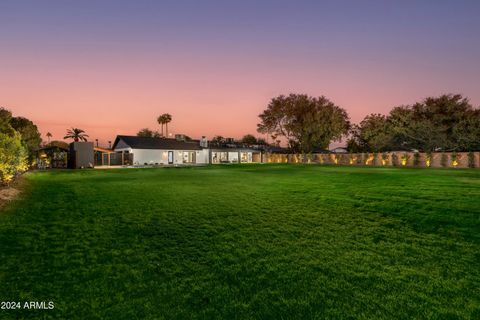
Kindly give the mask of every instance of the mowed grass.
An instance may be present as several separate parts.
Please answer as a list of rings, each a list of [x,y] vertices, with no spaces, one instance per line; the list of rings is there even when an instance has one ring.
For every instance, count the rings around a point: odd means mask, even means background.
[[[0,212],[0,301],[55,301],[55,310],[0,310],[0,318],[125,319],[388,319],[480,319],[480,170],[409,169],[278,165],[240,165],[196,168],[133,169],[48,172],[37,172],[26,175],[26,189],[20,199]]]

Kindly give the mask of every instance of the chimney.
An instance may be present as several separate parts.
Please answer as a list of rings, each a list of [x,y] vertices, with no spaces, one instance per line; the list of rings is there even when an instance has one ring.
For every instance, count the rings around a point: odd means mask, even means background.
[[[203,137],[200,140],[200,147],[207,148],[208,148],[208,141],[205,136],[201,136]]]

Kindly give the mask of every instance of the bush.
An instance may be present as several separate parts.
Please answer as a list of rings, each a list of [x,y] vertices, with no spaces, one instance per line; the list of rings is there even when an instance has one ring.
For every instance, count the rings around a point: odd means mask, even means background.
[[[420,154],[417,152],[414,153],[413,165],[415,166],[419,166],[420,162]]]
[[[428,168],[429,167],[432,165],[432,154],[431,152],[427,152],[425,158],[425,164]]]
[[[468,167],[471,168],[475,168],[475,156],[473,152],[469,152],[467,156],[468,156]]]
[[[11,136],[0,132],[0,183],[7,184],[11,182],[17,173],[27,170],[28,166],[28,153],[26,149],[22,144],[20,134],[15,133]]]
[[[382,165],[386,165],[390,164],[388,162],[389,158],[388,160],[388,155],[387,153],[383,153],[382,156]]]
[[[399,164],[398,159],[398,155],[395,153],[393,153],[392,156],[392,165],[394,166],[398,166]]]
[[[441,157],[441,166],[443,167],[447,167],[448,165],[448,155],[444,153],[443,153]]]
[[[457,167],[458,165],[459,156],[458,155],[456,152],[453,152],[451,155],[451,164],[453,167]]]
[[[372,156],[373,160],[372,158],[372,162],[373,166],[378,166],[379,164],[378,158],[378,154],[377,153],[373,153]]]

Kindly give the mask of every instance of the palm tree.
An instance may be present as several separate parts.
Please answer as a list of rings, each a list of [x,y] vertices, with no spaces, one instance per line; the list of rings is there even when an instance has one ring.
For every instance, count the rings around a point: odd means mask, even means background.
[[[164,113],[157,118],[157,122],[161,125],[161,136],[168,136],[168,122],[169,124],[172,120],[172,116],[170,114],[166,113]],[[164,135],[164,131],[163,128],[164,124],[166,128],[166,134]]]
[[[46,136],[48,140],[48,144],[50,144],[50,140],[52,136],[52,135],[49,131],[48,133],[47,131]]]
[[[169,114],[167,113],[163,115],[164,117],[164,121],[166,128],[166,135],[168,138],[168,122],[169,124],[172,120],[172,116]]]
[[[161,135],[163,138],[163,127],[165,123],[165,121],[164,114],[160,115],[157,119],[157,121],[161,126]]]
[[[72,128],[67,130],[67,135],[63,138],[66,139],[72,139],[76,142],[81,141],[87,141],[87,137],[89,137],[85,132],[84,130],[76,128]]]

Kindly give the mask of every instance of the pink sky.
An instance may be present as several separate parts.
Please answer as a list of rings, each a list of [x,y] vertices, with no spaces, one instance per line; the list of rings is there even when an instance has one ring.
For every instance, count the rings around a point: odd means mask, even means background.
[[[38,125],[45,140],[45,132],[51,132],[54,139],[62,139],[68,127],[77,127],[86,130],[92,140],[98,138],[103,146],[118,134],[134,134],[141,128],[159,129],[156,119],[159,114],[169,112],[173,117],[169,132],[183,133],[195,138],[205,135],[210,138],[216,135],[238,138],[248,133],[256,135],[257,118],[271,98],[280,94],[303,93],[315,96],[324,95],[347,110],[353,122],[359,122],[368,113],[387,113],[394,106],[413,103],[426,97],[446,93],[459,93],[469,97],[476,107],[480,102],[480,73],[477,17],[467,5],[425,3],[421,6],[412,2],[396,8],[383,7],[383,2],[357,6],[353,1],[348,10],[331,2],[326,9],[322,4],[306,2],[295,6],[287,2],[276,6],[247,1],[244,5],[209,2],[205,5],[171,3],[168,12],[157,2],[142,2],[146,7],[135,6],[130,2],[113,2],[109,4],[66,4],[60,1],[51,6],[20,5],[13,2],[0,4],[0,105],[32,120]],[[329,15],[318,20],[318,12],[328,10]]]

